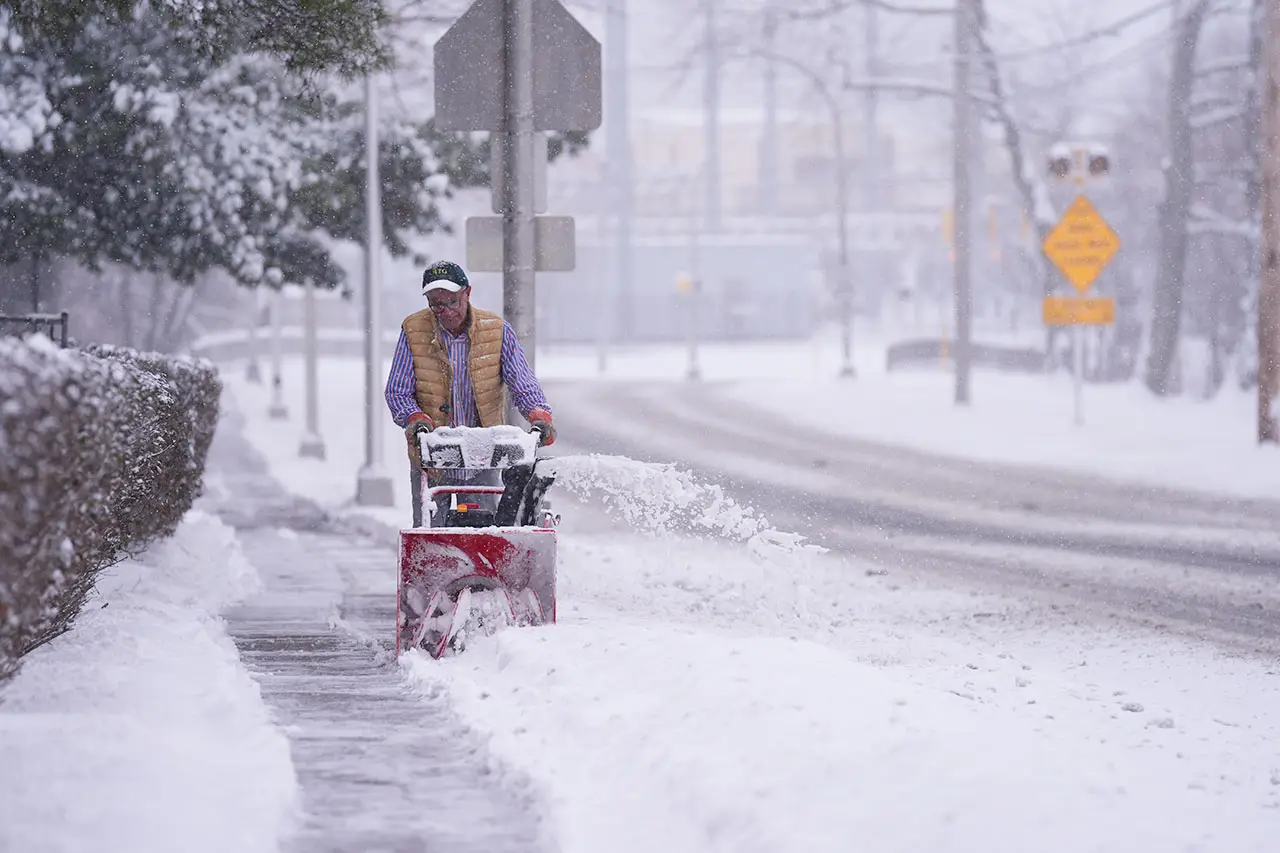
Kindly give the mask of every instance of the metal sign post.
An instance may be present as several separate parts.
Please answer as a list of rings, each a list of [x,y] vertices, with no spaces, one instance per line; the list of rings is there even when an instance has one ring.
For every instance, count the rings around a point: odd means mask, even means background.
[[[545,166],[545,152],[537,145],[540,130],[589,131],[601,126],[601,46],[557,0],[476,0],[434,46],[436,125],[441,130],[490,130],[495,209],[501,217],[472,217],[467,220],[467,256],[472,272],[502,272],[504,315],[522,341],[532,366],[536,356],[536,271],[574,268],[574,230],[572,217],[538,217],[537,172]],[[500,243],[495,247],[494,232],[500,227]]]
[[[305,458],[326,459],[325,445],[319,431],[318,396],[318,356],[316,286],[310,279],[303,282],[304,316],[305,386],[306,397],[305,404],[305,426],[299,449],[299,456]]]

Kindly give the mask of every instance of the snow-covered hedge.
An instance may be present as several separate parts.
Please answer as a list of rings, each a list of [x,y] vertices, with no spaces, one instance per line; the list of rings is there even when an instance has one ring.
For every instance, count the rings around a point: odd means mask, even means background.
[[[42,337],[0,339],[0,681],[13,673],[21,654],[69,627],[91,589],[98,571],[175,530],[200,491],[205,461],[217,420],[221,384],[215,368],[208,362],[107,347],[62,350]]]

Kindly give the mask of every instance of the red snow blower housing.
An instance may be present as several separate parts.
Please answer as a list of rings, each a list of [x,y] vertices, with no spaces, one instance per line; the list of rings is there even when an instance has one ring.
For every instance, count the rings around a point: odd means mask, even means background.
[[[545,493],[555,479],[550,460],[536,458],[539,434],[508,426],[486,428],[452,427],[418,434],[422,484],[422,527],[401,529],[397,619],[397,654],[422,647],[434,658],[463,650],[469,637],[491,633],[506,625],[539,625],[556,621],[556,525],[558,521],[545,504]]]

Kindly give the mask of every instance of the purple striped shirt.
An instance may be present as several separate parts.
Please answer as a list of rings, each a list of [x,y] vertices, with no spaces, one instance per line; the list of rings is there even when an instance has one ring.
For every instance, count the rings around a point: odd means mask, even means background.
[[[441,327],[439,331],[452,368],[451,410],[448,424],[441,423],[441,413],[433,412],[427,414],[440,426],[480,426],[468,364],[470,341],[465,331],[455,336]],[[528,363],[526,355],[511,325],[505,322],[501,354],[501,375],[517,410],[526,417],[535,407],[551,411],[540,385]],[[403,328],[396,346],[386,384],[384,395],[394,421],[402,429],[410,415],[421,410],[416,399],[412,357]]]

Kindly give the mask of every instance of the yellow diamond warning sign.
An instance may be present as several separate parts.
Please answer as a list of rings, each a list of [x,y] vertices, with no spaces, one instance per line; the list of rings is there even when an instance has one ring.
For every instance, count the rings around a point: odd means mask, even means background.
[[[1078,196],[1044,240],[1043,253],[1056,265],[1080,293],[1086,292],[1102,270],[1112,259],[1120,247],[1120,239],[1085,196]]]

